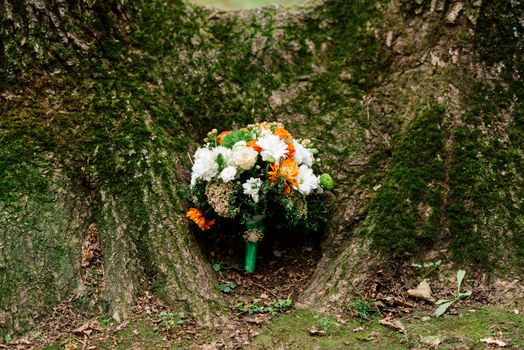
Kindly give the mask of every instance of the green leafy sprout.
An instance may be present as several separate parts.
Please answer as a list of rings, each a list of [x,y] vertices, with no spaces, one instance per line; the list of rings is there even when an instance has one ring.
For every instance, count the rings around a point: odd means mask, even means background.
[[[220,292],[228,294],[232,292],[237,286],[237,285],[231,282],[228,282],[224,284],[217,285],[217,288]]]
[[[234,306],[241,312],[246,313],[250,315],[259,313],[263,313],[274,314],[288,308],[292,306],[293,303],[291,299],[278,299],[269,305],[260,305],[261,299],[254,299],[252,303],[247,304],[240,302]]]
[[[350,309],[359,317],[363,319],[368,320],[371,315],[376,314],[380,314],[380,311],[377,306],[374,305],[372,301],[369,301],[362,297],[357,300],[350,303],[345,306]]]
[[[423,280],[433,272],[437,270],[441,265],[442,261],[440,260],[436,260],[438,261],[425,263],[420,264],[416,263],[412,263],[411,266],[415,268]]]
[[[183,312],[174,313],[174,312],[161,311],[159,314],[160,320],[159,324],[162,328],[171,329],[179,326],[183,326],[185,324],[187,317],[187,315]]]
[[[465,298],[469,297],[472,293],[471,291],[461,292],[461,285],[466,273],[466,270],[458,270],[456,275],[457,285],[457,289],[456,294],[452,300],[443,299],[439,300],[435,303],[440,306],[435,310],[435,317],[439,317],[444,314],[451,305]]]

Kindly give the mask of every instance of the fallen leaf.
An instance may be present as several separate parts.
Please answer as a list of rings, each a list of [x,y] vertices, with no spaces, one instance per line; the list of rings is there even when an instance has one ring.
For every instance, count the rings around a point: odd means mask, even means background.
[[[65,344],[65,350],[74,350],[78,349],[78,347],[73,341],[69,341],[69,342]]]
[[[428,282],[424,280],[424,281],[420,282],[416,289],[410,289],[406,292],[409,296],[425,300],[434,303],[435,301],[434,297],[432,295],[432,291]]]
[[[353,329],[352,328],[352,332],[359,332],[365,330],[365,327],[361,326],[358,327]]]
[[[425,337],[421,337],[421,342],[431,347],[438,348],[438,345],[442,343],[442,339],[438,336],[427,336]]]
[[[259,317],[244,317],[243,319],[245,322],[259,325],[263,323],[264,323],[264,319],[263,319]]]
[[[326,333],[324,331],[320,330],[315,326],[311,326],[313,327],[308,328],[308,331],[311,336],[324,336]]]
[[[399,332],[401,333],[405,333],[405,328],[402,323],[398,320],[395,320],[390,317],[387,317],[379,321],[379,323],[385,326],[395,329]]]
[[[501,340],[492,338],[493,337],[490,337],[486,338],[480,339],[480,341],[485,343],[489,345],[495,345],[499,347],[506,347],[507,345],[507,343]]]

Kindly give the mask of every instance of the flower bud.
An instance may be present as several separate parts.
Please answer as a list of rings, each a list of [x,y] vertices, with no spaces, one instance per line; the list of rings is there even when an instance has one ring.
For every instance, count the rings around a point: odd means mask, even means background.
[[[330,190],[334,188],[334,183],[332,178],[329,174],[325,173],[323,173],[320,177],[320,182],[321,186],[327,190]]]

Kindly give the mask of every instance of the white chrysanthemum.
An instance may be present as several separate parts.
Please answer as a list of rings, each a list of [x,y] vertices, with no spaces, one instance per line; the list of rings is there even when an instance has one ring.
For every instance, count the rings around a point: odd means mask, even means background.
[[[216,155],[214,151],[207,148],[200,148],[194,153],[195,160],[192,168],[191,187],[195,185],[197,180],[201,179],[205,181],[210,181],[218,172],[219,168],[216,162]]]
[[[243,170],[250,170],[255,164],[257,160],[258,156],[258,152],[252,148],[244,145],[238,145],[233,148],[232,155],[231,159],[233,164]]]
[[[296,152],[294,156],[294,160],[296,161],[299,166],[303,164],[308,165],[306,166],[311,167],[313,164],[314,158],[312,153],[306,148],[301,144],[295,140],[293,140],[293,144]]]
[[[250,178],[242,185],[244,190],[243,189],[243,194],[250,195],[255,203],[257,203],[259,199],[259,192],[260,188],[262,185],[262,180],[258,178]]]
[[[278,136],[270,134],[262,137],[257,140],[257,145],[262,149],[261,154],[263,160],[279,164],[280,159],[284,157],[287,151],[287,144],[278,137]]]
[[[306,196],[310,194],[311,192],[319,187],[319,181],[318,177],[314,175],[313,170],[306,165],[301,165],[299,168],[298,178],[297,176],[298,189],[300,193]]]
[[[228,166],[221,171],[220,175],[219,175],[223,182],[226,183],[232,181],[235,177],[237,173],[237,169],[233,166]]]
[[[228,148],[221,146],[219,146],[215,148],[214,147],[213,151],[215,155],[215,161],[219,154],[221,154],[223,157],[226,165],[231,165],[232,150]]]

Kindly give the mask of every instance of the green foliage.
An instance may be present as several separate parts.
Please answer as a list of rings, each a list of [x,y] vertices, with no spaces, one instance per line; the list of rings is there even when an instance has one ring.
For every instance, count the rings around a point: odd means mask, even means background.
[[[368,320],[371,315],[380,314],[380,311],[376,305],[371,301],[369,301],[362,297],[346,305],[347,308],[353,310],[354,314],[363,319]]]
[[[106,315],[101,317],[100,316],[99,323],[101,327],[108,327],[112,322],[112,317]]]
[[[218,290],[223,293],[228,294],[232,292],[236,287],[236,284],[235,284],[231,282],[228,282],[224,284],[217,285],[217,290]]]
[[[432,273],[436,271],[440,267],[442,262],[441,260],[437,260],[437,261],[419,264],[417,263],[412,263],[411,266],[415,268],[422,279],[424,279]]]
[[[326,334],[329,334],[335,324],[333,321],[328,318],[320,318],[320,320],[318,322],[319,329]]]
[[[460,292],[463,279],[465,277],[466,271],[464,270],[458,270],[456,275],[457,289],[456,293],[453,299],[450,300],[444,299],[439,300],[435,303],[440,306],[435,310],[435,317],[439,317],[444,314],[451,305],[467,297],[471,296],[472,292],[470,291],[464,292]]]
[[[222,143],[222,147],[223,146],[227,148],[231,148],[235,145],[234,144],[240,141],[243,141],[248,142],[252,140],[253,136],[251,132],[247,130],[245,130],[237,129],[230,132],[230,133],[223,137]]]
[[[235,306],[239,311],[249,313],[247,314],[266,313],[273,314],[284,311],[286,309],[290,308],[293,304],[292,299],[279,299],[275,300],[272,304],[266,304],[268,303],[261,304],[262,299],[255,299],[251,303],[247,303],[239,302]]]
[[[161,311],[159,314],[159,325],[163,328],[170,330],[177,327],[183,326],[186,322],[187,317],[186,313],[182,312],[175,313],[173,312]]]

